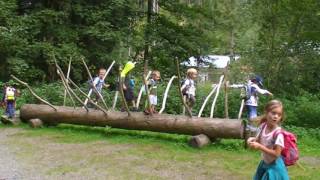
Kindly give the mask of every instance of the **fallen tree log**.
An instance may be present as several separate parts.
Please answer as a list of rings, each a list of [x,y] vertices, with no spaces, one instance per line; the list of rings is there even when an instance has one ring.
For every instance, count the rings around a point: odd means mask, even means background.
[[[88,113],[84,108],[77,108],[61,106],[54,106],[58,109],[56,111],[47,105],[29,104],[24,104],[20,110],[20,116],[22,120],[26,121],[37,118],[41,119],[44,124],[57,124],[61,123],[92,126],[102,126],[100,127],[110,126],[116,128],[135,130],[144,130],[149,131],[171,133],[191,135],[196,135],[203,134],[211,138],[221,138],[244,139],[244,125],[242,121],[231,119],[218,119],[195,117],[191,118],[186,116],[181,115],[159,114],[155,114],[152,116],[144,114],[140,112],[131,112],[131,116],[128,116],[127,113],[114,111],[108,111],[108,117],[101,110],[90,109]]]

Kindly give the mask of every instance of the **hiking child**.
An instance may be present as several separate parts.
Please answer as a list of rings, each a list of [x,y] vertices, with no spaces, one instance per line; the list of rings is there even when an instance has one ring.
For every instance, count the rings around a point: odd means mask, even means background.
[[[131,104],[133,109],[131,110],[136,111],[134,90],[135,84],[135,82],[133,78],[128,76],[127,75],[124,81],[123,88],[123,90],[126,102],[130,105]],[[121,111],[125,111],[123,106],[121,109]]]
[[[94,78],[92,83],[90,83],[91,87],[94,91],[96,95],[95,100],[97,102],[99,101],[100,97],[98,93],[99,92],[101,95],[102,91],[103,86],[104,87],[108,88],[110,86],[106,84],[105,85],[104,77],[106,73],[106,69],[104,68],[100,68],[98,72],[98,76]],[[94,86],[95,86],[97,90],[98,92],[96,92],[95,91],[93,87]]]
[[[247,92],[249,97],[246,99],[245,103],[248,115],[249,123],[249,128],[252,128],[253,121],[257,116],[258,97],[258,94],[268,95],[273,96],[273,94],[267,90],[263,89],[262,90],[263,84],[263,80],[260,76],[256,76],[250,80],[249,81],[247,85]]]
[[[160,72],[156,70],[153,70],[151,74],[151,78],[148,82],[149,95],[149,99],[151,104],[149,105],[151,106],[149,110],[148,108],[144,110],[144,113],[147,114],[153,113],[157,113],[156,109],[157,101],[157,87],[158,81],[159,81],[161,77],[160,76]]]
[[[14,87],[10,86],[7,86],[5,90],[5,95],[4,100],[6,107],[5,115],[9,117],[7,118],[14,118],[15,116],[15,109],[16,103],[17,91]]]
[[[187,71],[187,76],[183,83],[181,87],[181,91],[183,95],[186,99],[187,103],[188,104],[191,109],[195,103],[195,93],[196,89],[195,84],[195,80],[197,77],[197,70],[193,68],[189,68]]]
[[[274,134],[281,130],[280,124],[283,120],[284,114],[283,106],[281,102],[277,100],[269,101],[265,107],[265,112],[261,119],[260,124],[260,131],[256,137],[252,137],[248,138],[247,143],[250,147],[256,150],[260,150],[262,153],[262,159],[259,164],[254,177],[255,180],[260,180],[262,179],[267,180],[271,180],[275,179],[280,180],[288,180],[289,178],[286,166],[282,157],[281,156],[282,151],[285,146],[284,139],[284,135],[281,133]]]

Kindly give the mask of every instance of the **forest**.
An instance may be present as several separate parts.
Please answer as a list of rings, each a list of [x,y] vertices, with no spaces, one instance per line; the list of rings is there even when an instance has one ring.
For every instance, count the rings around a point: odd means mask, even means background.
[[[65,0],[61,1],[45,0],[9,0],[0,2],[0,78],[2,83],[7,82],[12,74],[37,87],[59,81],[56,71],[53,56],[66,72],[69,60],[72,60],[72,70],[70,76],[76,83],[84,83],[89,79],[80,60],[85,60],[94,75],[99,67],[108,67],[112,61],[117,61],[108,80],[111,84],[115,82],[118,75],[118,67],[128,61],[134,61],[138,63],[133,73],[137,79],[142,77],[140,72],[160,68],[163,79],[171,77],[176,71],[175,60],[183,61],[194,55],[200,61],[199,57],[211,54],[226,55],[232,59],[236,56],[241,56],[240,60],[231,63],[228,70],[230,83],[236,83],[243,82],[248,74],[258,74],[264,78],[264,86],[286,103],[290,121],[295,125],[320,126],[319,120],[320,112],[319,107],[320,74],[318,70],[320,66],[320,35],[320,3],[316,0],[225,0],[139,0],[135,1],[121,0]],[[300,118],[309,119],[304,122],[300,122]]]

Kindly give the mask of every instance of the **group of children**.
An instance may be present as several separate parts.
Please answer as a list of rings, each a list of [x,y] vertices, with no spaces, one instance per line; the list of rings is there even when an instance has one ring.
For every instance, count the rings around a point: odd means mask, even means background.
[[[263,116],[259,119],[260,121],[259,131],[255,137],[248,138],[247,143],[251,148],[262,152],[262,159],[257,169],[254,179],[258,180],[263,179],[280,179],[285,180],[289,179],[288,173],[283,158],[281,158],[281,153],[284,147],[284,137],[283,133],[275,133],[281,131],[280,123],[282,123],[284,115],[282,102],[275,100],[271,100],[265,107]],[[262,77],[256,76],[248,81],[248,86],[250,89],[250,95],[246,100],[246,105],[248,113],[249,124],[251,125],[251,121],[257,119],[258,94],[273,95],[268,91],[262,88]],[[197,77],[197,70],[193,68],[189,68],[187,71],[186,76],[181,85],[181,91],[191,109],[195,102],[196,89],[195,80]],[[159,71],[154,70],[148,83],[150,107],[145,109],[144,113],[148,114],[153,113],[157,113],[156,109],[157,103],[157,85],[161,77]],[[15,112],[15,104],[18,91],[13,87],[5,84],[3,91],[3,96],[1,104],[6,107],[5,115],[13,119]],[[134,89],[135,83],[133,79],[127,76],[123,85],[124,94],[125,94],[126,101],[132,103],[132,106],[135,107],[135,102]],[[106,69],[101,68],[97,77],[93,79],[92,86],[95,86],[97,90],[100,94],[103,87],[108,87],[104,80]],[[97,102],[101,96],[96,95],[96,100]]]

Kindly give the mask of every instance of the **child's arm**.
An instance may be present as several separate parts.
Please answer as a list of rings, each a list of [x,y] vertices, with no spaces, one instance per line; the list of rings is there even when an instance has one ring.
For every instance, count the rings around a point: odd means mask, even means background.
[[[258,93],[268,95],[273,96],[273,94],[267,90],[263,89],[262,89],[257,85],[253,85],[255,89],[256,89]]]
[[[256,149],[264,152],[275,157],[279,157],[281,154],[282,148],[281,146],[276,144],[274,147],[274,149],[270,149],[263,145],[258,142],[252,141],[253,142],[249,142],[249,146],[254,149]]]

